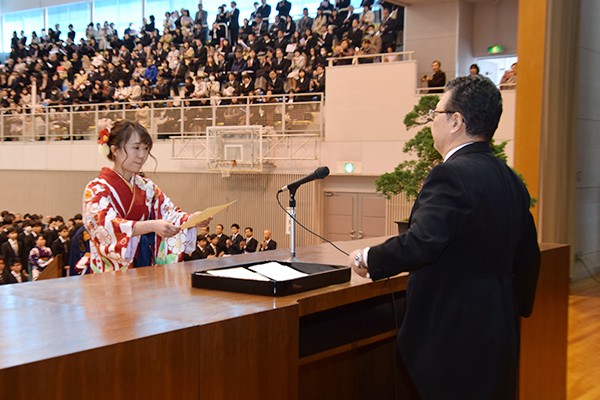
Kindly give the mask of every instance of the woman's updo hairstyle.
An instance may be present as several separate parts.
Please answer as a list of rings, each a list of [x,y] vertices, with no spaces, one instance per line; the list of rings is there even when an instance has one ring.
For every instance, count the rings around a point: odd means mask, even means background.
[[[109,138],[106,144],[110,149],[112,145],[119,149],[124,148],[134,134],[138,133],[141,143],[147,145],[150,151],[151,151],[153,144],[152,138],[147,129],[138,122],[129,120],[120,120],[115,122],[110,130]],[[106,157],[113,162],[115,158],[111,150]]]

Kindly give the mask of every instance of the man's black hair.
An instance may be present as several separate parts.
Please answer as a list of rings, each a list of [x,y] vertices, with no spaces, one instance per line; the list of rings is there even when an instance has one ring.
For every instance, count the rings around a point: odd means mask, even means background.
[[[469,136],[490,140],[493,136],[497,128],[502,112],[502,98],[500,92],[493,82],[482,76],[477,75],[456,78],[446,85],[446,90],[452,92],[445,107],[446,111],[450,111],[459,112],[462,116],[466,125],[466,131]]]

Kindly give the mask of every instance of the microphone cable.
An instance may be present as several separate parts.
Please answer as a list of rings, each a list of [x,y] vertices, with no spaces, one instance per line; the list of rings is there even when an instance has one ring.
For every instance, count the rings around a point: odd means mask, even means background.
[[[315,236],[323,240],[332,246],[337,250],[347,256],[350,254],[340,248],[332,242],[324,237],[316,233],[298,221],[295,217],[291,215],[288,211],[282,204],[280,200],[279,195],[281,192],[277,192],[276,197],[277,202],[280,208],[295,222],[304,229]]]

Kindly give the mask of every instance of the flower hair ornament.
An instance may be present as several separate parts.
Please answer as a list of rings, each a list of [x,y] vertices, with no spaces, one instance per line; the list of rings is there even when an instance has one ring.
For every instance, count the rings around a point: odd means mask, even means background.
[[[110,149],[107,143],[108,143],[110,135],[110,128],[104,128],[104,129],[100,131],[98,137],[99,151],[101,155],[105,157],[109,155],[110,151]]]

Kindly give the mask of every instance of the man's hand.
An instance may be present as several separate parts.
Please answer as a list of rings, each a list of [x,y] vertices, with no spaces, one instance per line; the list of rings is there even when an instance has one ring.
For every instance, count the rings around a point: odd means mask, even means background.
[[[368,274],[368,269],[364,263],[362,253],[363,249],[353,251],[349,256],[348,264],[352,269],[355,273],[364,278],[366,278]],[[360,262],[356,261],[358,256],[359,261]]]

